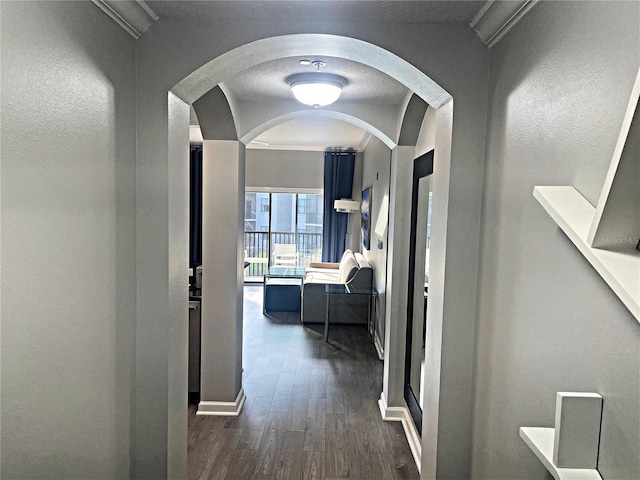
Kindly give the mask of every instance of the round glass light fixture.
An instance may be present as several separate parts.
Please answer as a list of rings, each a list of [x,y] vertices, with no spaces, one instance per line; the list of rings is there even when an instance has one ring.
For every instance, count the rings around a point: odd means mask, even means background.
[[[316,73],[304,73],[293,75],[287,78],[287,82],[290,86],[294,97],[300,102],[304,104],[316,107],[316,108],[332,104],[340,97],[342,89],[347,83],[346,79],[340,76],[331,74],[315,72]]]

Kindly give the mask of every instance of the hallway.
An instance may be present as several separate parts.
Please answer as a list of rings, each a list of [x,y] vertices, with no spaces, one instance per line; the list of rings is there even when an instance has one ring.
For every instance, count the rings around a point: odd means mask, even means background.
[[[319,326],[314,330],[302,327],[296,314],[279,313],[276,318],[262,315],[262,286],[245,286],[244,311],[244,362],[243,385],[247,399],[239,417],[196,416],[194,405],[189,408],[189,479],[338,479],[418,479],[419,475],[400,422],[383,422],[377,403],[382,387],[382,362],[378,359],[364,327],[346,326],[331,327],[330,336],[333,345],[324,344]]]

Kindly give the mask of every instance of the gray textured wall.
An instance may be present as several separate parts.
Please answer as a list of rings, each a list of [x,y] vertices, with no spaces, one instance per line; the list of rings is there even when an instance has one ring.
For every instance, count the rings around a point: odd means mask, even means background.
[[[360,215],[357,213],[350,214],[348,218],[348,226],[347,228],[350,233],[350,241],[347,241],[345,247],[350,249],[355,252],[360,252],[360,226],[361,222]],[[354,167],[354,177],[352,187],[352,192],[351,199],[359,202],[361,199],[361,194],[363,189],[362,185],[363,173],[363,166],[364,156],[362,152],[358,152],[356,156]]]
[[[292,151],[261,149],[246,149],[246,173],[245,182],[247,187],[274,187],[289,188],[293,191],[298,188],[323,188],[324,157],[321,151]]]
[[[1,7],[1,33],[2,101],[1,105],[2,179],[2,274],[1,396],[2,410],[2,478],[129,478],[131,406],[135,344],[135,234],[135,76],[133,39],[89,2],[1,2]]]
[[[371,264],[374,270],[374,284],[379,294],[376,305],[376,330],[380,346],[384,346],[384,326],[386,299],[388,211],[390,175],[391,152],[387,146],[377,138],[372,138],[363,153],[364,158],[362,180],[362,189],[372,186],[371,199],[371,206],[370,247],[368,251],[361,247],[364,255]],[[380,232],[375,231],[379,221],[383,222]],[[387,210],[383,211],[382,206],[386,196]],[[360,233],[359,228],[353,232],[359,239]],[[382,248],[378,248],[377,243],[379,239],[382,243]],[[359,211],[353,215],[360,220]],[[379,220],[381,214],[383,218]]]
[[[639,63],[639,4],[635,2],[541,2],[491,51],[490,99],[482,225],[476,381],[473,440],[473,477],[487,479],[547,478],[545,469],[518,437],[519,426],[553,426],[556,391],[596,391],[604,397],[599,469],[605,479],[639,479],[639,353],[640,325],[531,195],[534,185],[574,185],[592,204],[596,202],[610,161]]]

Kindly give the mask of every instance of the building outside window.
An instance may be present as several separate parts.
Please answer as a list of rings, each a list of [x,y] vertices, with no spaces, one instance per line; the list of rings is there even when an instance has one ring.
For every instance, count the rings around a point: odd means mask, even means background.
[[[245,192],[245,224],[244,241],[245,259],[251,263],[245,271],[245,280],[254,281],[261,281],[262,277],[273,260],[272,253],[274,244],[295,244],[298,255],[298,265],[303,267],[322,259],[323,194],[288,193]]]

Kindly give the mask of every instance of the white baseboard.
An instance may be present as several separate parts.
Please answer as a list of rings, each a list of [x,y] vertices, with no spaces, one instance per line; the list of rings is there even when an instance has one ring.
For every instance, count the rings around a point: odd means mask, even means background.
[[[197,415],[235,416],[239,416],[240,412],[246,399],[244,390],[241,388],[236,400],[232,402],[201,401],[198,406]]]
[[[388,421],[399,421],[401,422],[416,465],[419,472],[421,471],[421,452],[422,446],[420,437],[407,407],[389,407],[386,402],[386,399],[382,393],[378,402],[383,420]]]
[[[384,360],[384,349],[381,343],[378,335],[376,331],[374,334],[374,343],[378,356],[380,360]]]

